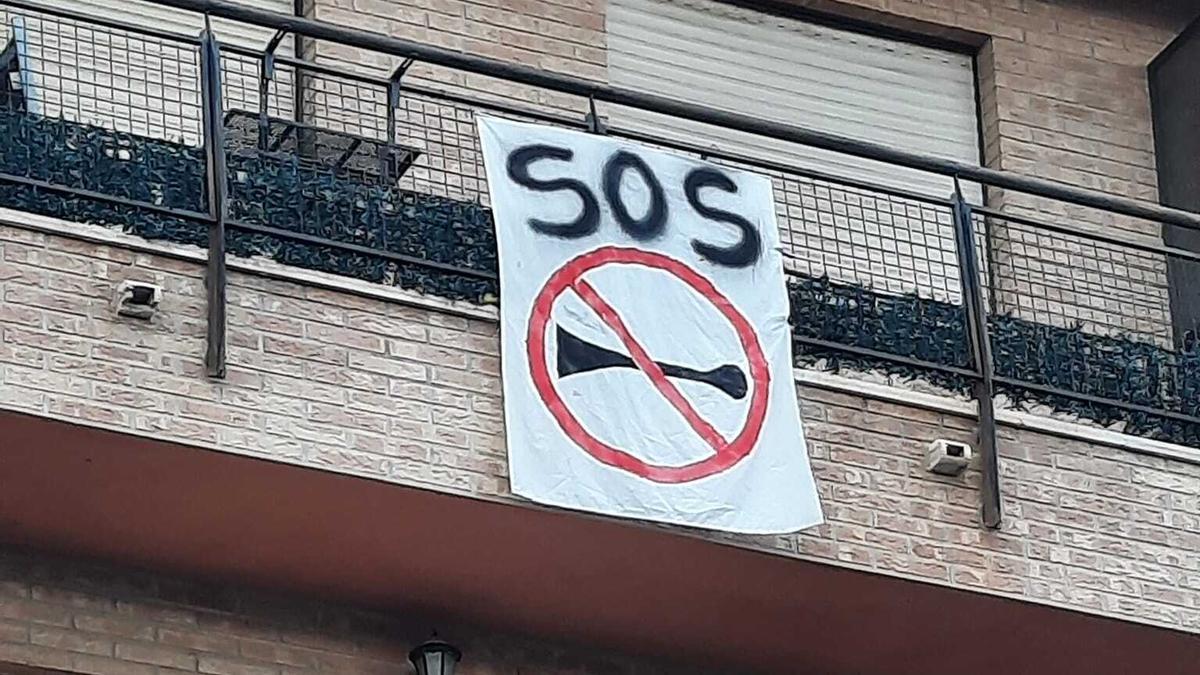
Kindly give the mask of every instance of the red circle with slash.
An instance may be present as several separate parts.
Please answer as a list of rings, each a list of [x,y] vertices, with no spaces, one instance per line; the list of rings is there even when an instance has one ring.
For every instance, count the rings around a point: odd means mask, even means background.
[[[534,300],[527,339],[527,354],[535,388],[556,421],[570,439],[600,462],[658,483],[686,483],[720,473],[732,467],[751,453],[764,425],[769,394],[770,374],[759,340],[749,321],[709,280],[683,263],[663,254],[622,247],[607,246],[580,255],[566,263],[552,275]],[[586,430],[559,394],[549,370],[545,340],[554,302],[568,289],[573,290],[619,337],[637,366],[655,387],[714,451],[712,456],[686,465],[670,466],[648,463],[621,449],[605,443]],[[681,281],[712,304],[733,327],[747,358],[752,391],[747,418],[737,436],[727,442],[694,408],[631,334],[619,314],[601,297],[584,277],[586,273],[608,265],[636,265],[663,271]]]

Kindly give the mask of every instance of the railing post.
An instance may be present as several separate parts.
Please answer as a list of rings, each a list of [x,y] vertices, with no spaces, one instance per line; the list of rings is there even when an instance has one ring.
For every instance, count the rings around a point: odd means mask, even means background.
[[[410,57],[402,61],[393,71],[388,81],[386,96],[386,104],[385,123],[386,127],[385,144],[378,149],[378,159],[381,176],[385,185],[390,184],[392,177],[392,151],[396,142],[397,110],[400,103],[402,81],[407,71],[414,63],[414,59]]]
[[[606,135],[608,130],[606,121],[599,116],[596,104],[596,100],[594,96],[588,96],[588,103],[589,112],[585,116],[585,121],[588,126],[588,132],[599,135]]]
[[[973,385],[973,395],[977,402],[979,419],[978,440],[982,477],[981,500],[982,522],[986,528],[999,528],[1002,517],[1002,507],[999,484],[999,467],[997,451],[994,399],[994,372],[988,330],[988,312],[981,285],[978,255],[975,246],[973,215],[970,206],[963,198],[960,186],[956,178],[952,205],[957,254],[972,367],[976,375]]]
[[[208,259],[206,275],[207,299],[207,332],[206,369],[209,377],[224,378],[226,373],[226,296],[225,237],[227,176],[225,156],[223,108],[221,97],[221,69],[219,45],[207,21],[201,37],[200,56],[201,91],[206,163],[207,193],[207,211],[211,219],[208,242]]]
[[[270,85],[275,75],[275,52],[286,32],[279,29],[268,42],[259,65],[259,80],[258,143],[260,152],[268,150],[270,128],[269,109],[269,103]],[[219,68],[217,72],[219,77]]]

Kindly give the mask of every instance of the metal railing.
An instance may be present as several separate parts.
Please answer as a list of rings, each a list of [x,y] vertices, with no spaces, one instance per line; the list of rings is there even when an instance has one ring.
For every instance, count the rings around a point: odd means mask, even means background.
[[[0,65],[12,86],[0,90],[0,122],[9,141],[0,151],[0,205],[113,226],[143,235],[208,247],[209,374],[221,378],[225,368],[225,255],[265,255],[286,263],[478,302],[495,301],[496,273],[486,182],[473,122],[477,112],[605,133],[765,174],[772,178],[791,295],[797,363],[869,376],[916,380],[979,402],[984,524],[994,528],[1001,519],[995,434],[995,403],[1032,406],[1161,439],[1200,445],[1200,359],[1192,342],[1175,349],[1167,296],[1167,260],[1200,264],[1200,255],[1160,244],[1162,223],[1200,228],[1200,216],[1040,180],[924,156],[327,24],[206,0],[159,0],[164,4],[270,27],[277,33],[261,46],[220,44],[212,29],[193,36],[133,28],[18,0],[0,2],[0,40],[11,46]],[[945,197],[801,166],[769,155],[747,155],[734,144],[705,148],[645,125],[647,113],[767,136],[794,149],[813,147],[947,177]],[[342,62],[334,48],[318,61],[277,53],[285,32],[389,56],[371,70]],[[986,190],[989,206],[967,203],[960,181]]]

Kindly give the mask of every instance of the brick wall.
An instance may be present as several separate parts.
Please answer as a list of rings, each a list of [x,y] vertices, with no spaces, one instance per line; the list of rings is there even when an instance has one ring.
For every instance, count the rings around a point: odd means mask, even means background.
[[[187,580],[12,551],[0,553],[0,660],[94,675],[163,675],[167,673],[199,673],[203,675],[301,675],[305,674],[402,675],[413,672],[406,657],[409,649],[429,637],[430,626],[418,616],[402,613],[385,615],[321,601],[284,597],[227,586],[205,586]],[[443,636],[465,651],[459,672],[465,675],[536,673],[540,675],[641,674],[684,672],[617,655],[440,623]]]
[[[121,431],[448,492],[515,500],[508,488],[502,426],[495,322],[237,272],[230,277],[229,376],[222,382],[203,378],[204,290],[202,264],[74,240],[3,225],[0,235],[0,406]],[[710,536],[771,553],[894,574],[1200,632],[1200,465],[1140,455],[1109,446],[1008,429],[1001,436],[1006,520],[998,533],[978,528],[978,473],[954,479],[933,477],[920,467],[924,448],[935,438],[971,439],[974,422],[960,417],[811,387],[800,391],[813,464],[829,523],[807,533],[775,537]],[[113,290],[124,279],[150,280],[165,288],[160,316],[149,323],[116,317],[111,306]]]
[[[312,17],[320,20],[367,28],[393,36],[475,55],[484,56],[579,77],[604,80],[604,1],[600,0],[387,0],[315,0]],[[368,65],[384,65],[377,57],[361,59],[361,54],[343,52],[330,45],[324,56],[333,59],[343,55],[347,61]]]

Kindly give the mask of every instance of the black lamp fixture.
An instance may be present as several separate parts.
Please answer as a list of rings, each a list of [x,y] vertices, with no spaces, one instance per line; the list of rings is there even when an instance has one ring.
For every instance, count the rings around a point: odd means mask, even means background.
[[[461,651],[452,645],[438,638],[435,632],[431,638],[411,650],[409,657],[415,668],[417,675],[453,675],[456,667],[461,658]]]

